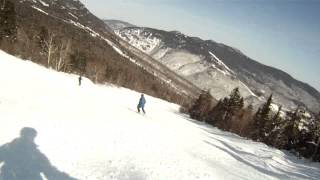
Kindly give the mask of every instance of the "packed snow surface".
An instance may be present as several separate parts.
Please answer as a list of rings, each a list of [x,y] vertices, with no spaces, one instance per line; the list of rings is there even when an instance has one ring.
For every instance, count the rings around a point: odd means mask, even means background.
[[[0,145],[10,142],[15,138],[19,137],[19,131],[24,127],[32,127],[38,131],[36,142],[40,151],[48,158],[53,166],[75,178],[86,180],[107,180],[111,179],[130,180],[174,180],[199,179],[203,180],[226,179],[318,179],[320,175],[320,164],[298,159],[284,152],[269,147],[263,144],[254,142],[191,120],[178,112],[179,106],[146,95],[146,115],[136,113],[136,106],[141,94],[130,90],[109,85],[96,85],[84,78],[81,86],[78,85],[78,76],[69,74],[55,72],[28,61],[24,61],[0,51]],[[4,164],[0,162],[0,167]]]

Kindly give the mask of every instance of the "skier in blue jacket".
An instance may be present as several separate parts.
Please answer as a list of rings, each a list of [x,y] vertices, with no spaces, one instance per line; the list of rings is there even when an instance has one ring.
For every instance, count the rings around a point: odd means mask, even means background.
[[[140,114],[140,107],[145,115],[144,105],[145,106],[146,101],[144,97],[144,94],[141,94],[141,96],[139,100],[139,102],[137,108],[137,109]]]

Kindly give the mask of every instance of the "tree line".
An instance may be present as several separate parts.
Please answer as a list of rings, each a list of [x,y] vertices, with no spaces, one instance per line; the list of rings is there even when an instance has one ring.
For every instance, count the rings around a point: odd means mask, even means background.
[[[195,101],[191,104],[184,106],[183,110],[190,115],[191,118],[208,123],[223,130],[232,132],[244,137],[260,142],[262,142],[270,146],[287,150],[299,156],[311,159],[315,161],[320,161],[320,153],[319,149],[320,139],[320,112],[317,114],[307,112],[301,105],[294,110],[283,110],[282,107],[274,106],[273,101],[273,97],[271,94],[266,102],[260,106],[256,112],[252,105],[244,106],[244,99],[239,92],[239,88],[235,88],[228,97],[223,98],[216,103],[214,99],[208,91],[203,91]]]

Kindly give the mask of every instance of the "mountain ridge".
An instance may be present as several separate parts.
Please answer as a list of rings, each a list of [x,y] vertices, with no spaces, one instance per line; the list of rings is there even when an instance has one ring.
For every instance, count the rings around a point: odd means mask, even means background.
[[[307,83],[297,80],[289,74],[282,70],[271,66],[265,65],[249,57],[238,49],[221,43],[218,43],[213,40],[203,40],[197,37],[192,37],[185,35],[178,31],[167,31],[144,27],[126,27],[120,30],[115,30],[116,34],[123,39],[166,65],[170,68],[194,83],[203,89],[210,89],[211,85],[206,86],[201,84],[196,78],[196,73],[193,78],[188,75],[181,73],[179,68],[183,68],[199,61],[209,64],[205,66],[207,68],[212,65],[216,66],[214,70],[209,71],[209,73],[215,73],[220,70],[226,72],[230,69],[235,72],[236,76],[229,78],[227,82],[235,83],[230,79],[235,78],[240,81],[239,85],[245,92],[245,97],[249,98],[249,103],[254,103],[259,104],[271,94],[274,94],[275,100],[278,104],[282,104],[293,110],[297,106],[304,105],[313,111],[320,111],[320,95],[319,91]],[[180,57],[180,62],[184,64],[176,68],[179,61],[172,55],[184,52],[189,53],[183,57]],[[194,62],[183,62],[185,57],[196,56],[201,59]],[[263,98],[259,100],[253,96],[250,97],[249,90],[245,90],[245,86],[242,87],[242,82],[257,96]],[[231,88],[228,87],[223,90],[226,91],[222,94],[226,97]],[[213,93],[217,99],[223,98],[222,95]],[[211,80],[212,77],[208,76],[205,78]],[[217,84],[216,80],[210,84]],[[216,57],[224,64],[219,63]],[[203,73],[197,76],[204,76]],[[217,91],[217,87],[212,91]],[[211,57],[213,53],[215,58]],[[253,98],[257,100],[250,101]],[[200,66],[199,62],[196,66]],[[222,87],[225,85],[221,83]]]

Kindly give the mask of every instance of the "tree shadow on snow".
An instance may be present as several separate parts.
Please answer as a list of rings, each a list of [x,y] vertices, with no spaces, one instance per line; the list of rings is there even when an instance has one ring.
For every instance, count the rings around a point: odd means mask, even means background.
[[[288,171],[274,166],[271,164],[267,164],[278,171],[297,177],[302,178],[315,179],[319,179],[314,177],[320,177],[319,164],[312,162],[308,160],[304,160],[300,159],[293,155],[289,152],[284,150],[280,150],[273,147],[267,146],[267,145],[260,142],[256,142],[229,132],[218,132],[205,128],[201,128],[206,132],[210,134],[207,137],[214,140],[219,142],[227,148],[236,153],[241,155],[254,157],[256,158],[265,159],[265,161],[271,161],[276,163],[285,168],[289,169]],[[267,154],[271,151],[277,151],[281,152],[283,159],[279,161],[275,159],[273,159],[273,155],[271,154],[264,156],[258,156],[250,152],[242,151],[237,147],[235,147],[220,139],[216,138],[220,136],[225,137],[232,141],[235,140],[240,140],[245,141],[241,143],[249,144],[253,146],[260,144],[265,145],[266,148],[259,149]],[[212,145],[210,142],[204,141],[208,144]],[[289,172],[293,170],[292,169],[296,170],[293,172]],[[311,175],[312,177],[307,176]]]
[[[212,138],[217,141],[223,145],[222,147],[214,144],[208,141],[203,141],[206,143],[229,154],[232,157],[238,161],[243,163],[246,165],[251,167],[260,172],[264,174],[283,179],[289,179],[293,177],[297,178],[306,179],[317,179],[318,175],[314,171],[310,172],[309,170],[308,174],[315,174],[311,176],[305,174],[307,169],[307,168],[300,169],[295,167],[291,167],[290,170],[287,171],[274,166],[266,162],[269,160],[273,161],[271,157],[261,157],[254,154],[239,150],[236,148],[230,145],[225,142],[215,138]],[[278,172],[271,171],[265,168],[256,165],[245,159],[244,157],[249,157],[247,156],[251,156],[251,158],[261,159],[265,159],[265,163],[267,164],[278,171]],[[293,168],[294,170],[295,168],[295,172],[291,172]]]
[[[214,137],[224,137],[230,140],[230,141],[239,140],[245,141],[245,143],[250,143],[254,146],[260,143],[256,142],[240,136],[231,132],[223,131],[217,128],[202,121],[193,120],[186,114],[182,114],[178,112],[175,112],[176,115],[188,121],[198,128],[203,131],[206,136],[210,139],[220,142],[223,145],[221,146],[216,145],[208,141],[204,140],[205,143],[223,151],[227,153],[236,160],[241,162],[251,167],[264,174],[272,176],[283,179],[289,179],[293,177],[300,179],[318,179],[320,176],[319,166],[317,165],[313,166],[313,164],[305,164],[300,160],[293,156],[289,153],[285,151],[282,151],[286,162],[284,163],[274,160],[272,156],[261,157],[255,154],[249,152],[243,151],[240,149],[231,145],[226,142]],[[262,159],[266,164],[276,170],[278,172],[271,171],[265,168],[256,165],[245,158],[245,157],[249,157],[258,159]],[[276,163],[283,167],[283,169],[273,165],[272,163],[267,163],[270,161]]]
[[[56,167],[52,166],[49,160],[38,148],[34,141],[37,134],[36,130],[32,128],[26,127],[20,131],[20,137],[16,138],[12,142],[5,144],[0,147],[0,168],[3,163],[0,173],[0,180],[42,180],[43,175],[47,180],[76,180],[76,179],[63,172],[59,171]]]

